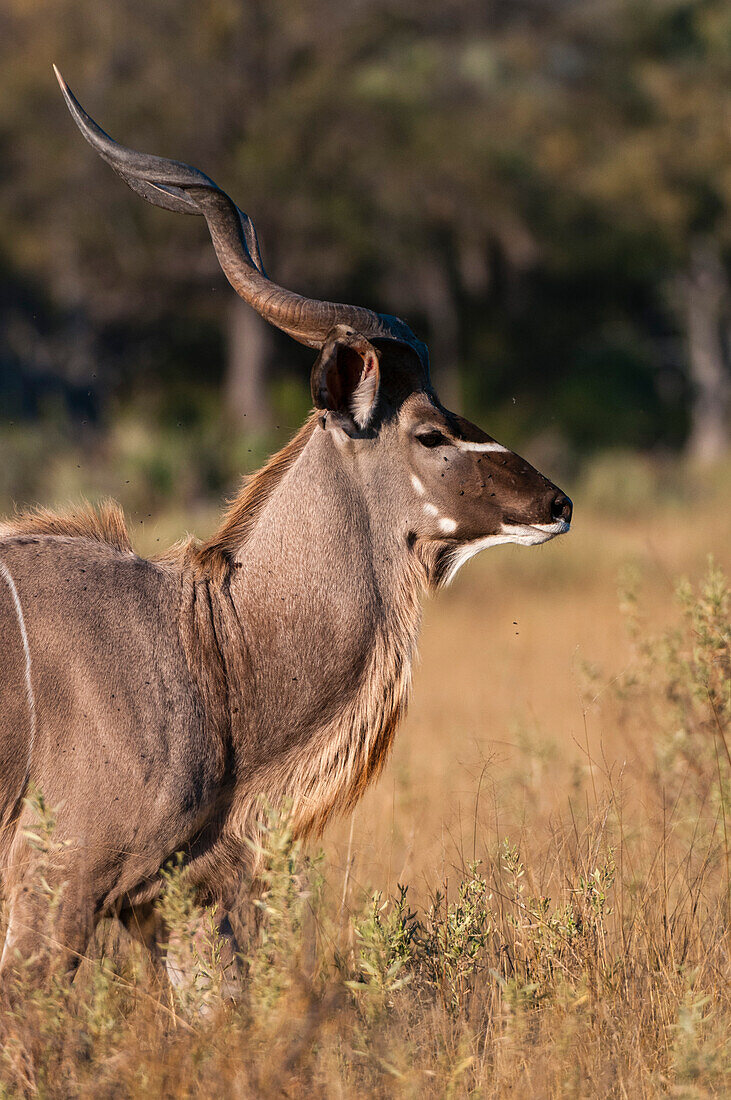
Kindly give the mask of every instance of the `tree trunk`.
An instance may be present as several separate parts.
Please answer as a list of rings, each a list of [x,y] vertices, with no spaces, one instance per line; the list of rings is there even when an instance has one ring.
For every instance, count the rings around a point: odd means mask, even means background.
[[[462,413],[463,397],[461,373],[459,361],[459,317],[454,295],[447,276],[441,267],[435,263],[428,263],[420,274],[421,305],[428,317],[431,372],[435,387],[446,407],[458,413]]]
[[[235,298],[230,306],[227,330],[228,343],[226,376],[224,389],[227,415],[236,426],[255,432],[265,431],[271,423],[271,413],[267,390],[267,380],[271,347],[271,332],[268,324],[259,317],[253,309],[239,298]]]
[[[683,282],[690,372],[694,392],[691,415],[691,430],[686,450],[692,459],[701,464],[709,464],[723,456],[729,446],[729,401],[731,386],[724,348],[723,331],[723,316],[728,286],[717,244],[713,241],[698,239],[692,243],[689,269]]]

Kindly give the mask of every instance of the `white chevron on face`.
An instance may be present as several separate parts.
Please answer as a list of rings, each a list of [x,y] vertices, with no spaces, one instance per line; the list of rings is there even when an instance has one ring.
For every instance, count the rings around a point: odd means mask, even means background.
[[[454,440],[454,445],[459,449],[464,451],[487,452],[510,453],[508,448],[494,441],[483,443],[477,443],[460,440]]]

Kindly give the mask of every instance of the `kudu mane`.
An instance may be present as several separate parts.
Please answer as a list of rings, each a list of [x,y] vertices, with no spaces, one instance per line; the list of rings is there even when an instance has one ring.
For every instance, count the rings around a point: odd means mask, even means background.
[[[313,412],[299,431],[285,447],[271,456],[265,465],[246,479],[241,490],[230,502],[217,530],[201,545],[184,540],[155,556],[159,561],[178,560],[182,554],[192,566],[197,576],[219,582],[226,574],[234,554],[246,540],[273,491],[303,451],[315,427],[318,414]],[[0,520],[0,539],[49,536],[88,540],[108,545],[121,552],[134,552],[122,506],[111,498],[94,505],[86,501],[60,512],[38,507],[29,509]]]
[[[274,454],[261,469],[246,479],[240,492],[231,500],[216,532],[197,549],[193,556],[193,563],[199,575],[208,577],[219,582],[227,572],[234,554],[242,545],[253,528],[267,501],[282,479],[303,451],[312,434],[319,414],[314,411],[298,432],[286,446]]]
[[[114,500],[104,500],[95,507],[85,501],[71,510],[57,513],[49,509],[37,508],[18,513],[7,519],[0,521],[0,539],[10,539],[38,536],[50,536],[83,539],[105,544],[122,552],[132,552],[132,546],[122,508]]]

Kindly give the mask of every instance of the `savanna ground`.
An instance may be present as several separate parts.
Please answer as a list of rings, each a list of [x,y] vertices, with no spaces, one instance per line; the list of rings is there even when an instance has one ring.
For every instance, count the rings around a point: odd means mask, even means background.
[[[595,462],[578,485],[565,484],[576,504],[572,534],[540,549],[496,548],[466,567],[452,588],[428,603],[411,708],[387,771],[349,820],[331,825],[322,841],[300,849],[274,811],[264,843],[265,874],[255,896],[263,927],[246,949],[247,981],[237,1003],[223,1002],[215,969],[204,967],[173,995],[130,945],[114,952],[103,935],[71,990],[56,978],[40,993],[25,991],[6,1020],[0,1068],[0,1096],[95,1097],[419,1096],[566,1097],[724,1096],[731,1091],[731,995],[729,895],[731,749],[729,680],[730,470],[703,475],[627,457]],[[193,526],[203,535],[212,515],[207,500],[186,517],[140,500],[132,502],[143,552]],[[192,960],[193,906],[174,867],[162,907],[169,926]],[[51,810],[37,800],[38,889],[44,890],[43,865],[55,855]],[[118,461],[113,467],[123,498],[126,467]],[[91,480],[113,476],[97,466]]]

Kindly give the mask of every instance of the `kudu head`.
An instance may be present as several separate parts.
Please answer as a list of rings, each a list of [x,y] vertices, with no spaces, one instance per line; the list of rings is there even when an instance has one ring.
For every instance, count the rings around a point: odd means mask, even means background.
[[[382,501],[383,511],[422,563],[428,583],[433,586],[451,579],[464,562],[483,548],[502,543],[537,545],[569,530],[573,504],[566,495],[528,463],[462,417],[443,408],[430,382],[427,348],[400,319],[360,307],[308,299],[277,285],[266,276],[253,223],[214,182],[194,167],[130,150],[113,141],[84,111],[56,69],[66,103],[83,136],[130,187],[152,203],[171,211],[204,216],[222,269],[237,293],[268,321],[304,345],[320,350],[310,378],[314,407],[322,411],[318,428],[328,433],[343,459],[357,474],[367,499]]]

